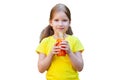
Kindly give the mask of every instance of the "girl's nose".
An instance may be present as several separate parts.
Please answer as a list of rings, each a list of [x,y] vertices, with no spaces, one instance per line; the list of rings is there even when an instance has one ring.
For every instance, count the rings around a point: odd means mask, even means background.
[[[63,23],[62,21],[59,21],[59,24],[60,26],[64,24]]]

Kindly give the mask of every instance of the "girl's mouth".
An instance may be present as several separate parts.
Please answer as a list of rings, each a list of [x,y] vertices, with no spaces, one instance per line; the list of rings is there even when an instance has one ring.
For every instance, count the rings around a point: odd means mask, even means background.
[[[64,30],[64,28],[57,28],[60,30]]]

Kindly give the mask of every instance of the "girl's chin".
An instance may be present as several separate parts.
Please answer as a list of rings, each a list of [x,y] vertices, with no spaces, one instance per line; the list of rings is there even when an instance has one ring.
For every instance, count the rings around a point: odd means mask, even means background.
[[[64,33],[64,31],[59,30],[58,33]]]

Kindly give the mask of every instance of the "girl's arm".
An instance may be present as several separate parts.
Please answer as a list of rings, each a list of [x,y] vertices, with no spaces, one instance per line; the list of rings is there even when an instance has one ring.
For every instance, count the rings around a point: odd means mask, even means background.
[[[78,52],[72,53],[72,52],[69,45],[67,41],[65,41],[61,42],[60,46],[61,44],[61,49],[66,51],[66,54],[67,52],[69,57],[71,61],[71,63],[72,65],[75,70],[80,71],[83,69],[83,64],[84,66],[82,56],[80,51]]]
[[[71,63],[74,69],[80,72],[81,71],[82,71],[84,63],[83,62],[82,56],[81,52],[71,53],[71,52],[68,54],[71,61]]]
[[[45,54],[41,53],[39,54],[38,65],[39,72],[43,73],[45,71],[48,69],[52,61],[52,59],[54,55],[59,53],[60,50],[58,46],[56,46],[57,42],[53,47],[53,48],[49,54],[49,55],[46,56]]]
[[[50,53],[47,57],[45,54],[40,53],[39,55],[38,64],[38,68],[39,72],[43,73],[45,71],[48,69],[51,63],[53,55],[51,54]]]

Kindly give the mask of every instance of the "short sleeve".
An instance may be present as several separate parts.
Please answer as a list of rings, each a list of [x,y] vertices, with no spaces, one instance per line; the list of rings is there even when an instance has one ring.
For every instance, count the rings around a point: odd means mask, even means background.
[[[46,51],[45,47],[47,46],[47,42],[46,39],[43,39],[40,43],[36,49],[36,52],[39,53],[37,54],[42,53],[46,54]]]
[[[84,48],[82,44],[78,38],[77,37],[74,43],[74,51],[72,52],[79,52],[77,51],[83,52],[84,50]]]

